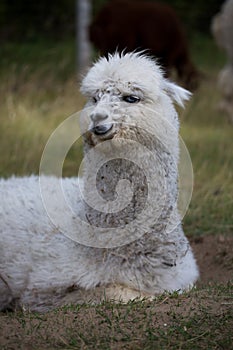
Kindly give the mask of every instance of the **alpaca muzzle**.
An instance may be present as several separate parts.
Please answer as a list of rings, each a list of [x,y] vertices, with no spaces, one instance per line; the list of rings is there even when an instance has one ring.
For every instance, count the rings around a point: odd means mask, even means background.
[[[112,123],[109,123],[105,124],[100,124],[95,126],[90,130],[96,135],[104,135],[108,133],[113,127],[113,124]]]
[[[113,125],[109,120],[110,119],[108,113],[103,109],[97,107],[97,109],[90,115],[90,119],[91,119],[93,124],[91,128],[91,131],[96,135],[104,135],[110,131],[112,129]]]

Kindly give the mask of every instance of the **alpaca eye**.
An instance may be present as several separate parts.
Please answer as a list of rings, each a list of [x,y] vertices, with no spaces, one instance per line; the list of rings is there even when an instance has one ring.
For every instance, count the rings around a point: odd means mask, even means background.
[[[123,96],[123,100],[126,102],[131,103],[136,103],[140,101],[140,98],[136,96],[132,95],[127,95],[129,96]]]

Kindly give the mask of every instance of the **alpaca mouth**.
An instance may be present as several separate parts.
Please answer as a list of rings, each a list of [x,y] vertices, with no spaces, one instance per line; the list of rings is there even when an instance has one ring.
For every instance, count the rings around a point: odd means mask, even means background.
[[[113,128],[113,124],[100,124],[102,125],[97,125],[92,128],[92,132],[96,135],[102,136],[105,135]]]

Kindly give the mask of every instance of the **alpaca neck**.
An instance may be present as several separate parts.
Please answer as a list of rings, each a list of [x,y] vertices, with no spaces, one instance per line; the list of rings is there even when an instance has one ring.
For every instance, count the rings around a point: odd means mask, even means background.
[[[149,148],[151,156],[144,161],[144,154],[136,150],[134,155],[131,151],[128,157],[129,149],[129,145],[123,146],[123,151],[121,145],[116,146],[116,152],[111,153],[114,148],[109,140],[107,147],[102,150],[97,147],[93,147],[89,142],[84,145],[86,164],[84,174],[84,191],[87,201],[85,204],[85,211],[86,217],[89,223],[98,227],[112,228],[113,227],[122,227],[135,219],[144,209],[148,200],[148,191],[152,191],[150,206],[151,217],[154,216],[154,224],[152,221],[152,226],[157,225],[159,215],[163,215],[163,221],[167,214],[171,209],[167,203],[173,203],[176,199],[177,188],[176,183],[176,164],[171,164],[172,157],[157,140],[148,140],[141,135],[140,143],[147,142],[147,147]],[[143,166],[139,167],[136,160],[140,155]],[[104,211],[99,203],[106,202]],[[138,143],[139,136],[138,133],[135,137]],[[94,180],[90,181],[94,173]],[[124,180],[123,186],[118,186],[122,184],[122,180]],[[99,198],[99,200],[95,201],[95,198]],[[166,213],[162,210],[165,208]]]
[[[145,175],[142,170],[137,167],[136,165],[129,161],[124,159],[112,159],[103,164],[97,172],[96,181],[96,188],[97,194],[106,204],[104,211],[98,209],[98,205],[93,208],[90,204],[93,197],[93,188],[89,188],[89,185],[85,186],[85,195],[87,196],[89,204],[85,203],[85,210],[87,219],[91,224],[102,227],[116,227],[124,225],[135,219],[136,215],[143,209],[146,201],[147,200],[148,188]],[[88,181],[88,177],[85,177],[84,183]]]

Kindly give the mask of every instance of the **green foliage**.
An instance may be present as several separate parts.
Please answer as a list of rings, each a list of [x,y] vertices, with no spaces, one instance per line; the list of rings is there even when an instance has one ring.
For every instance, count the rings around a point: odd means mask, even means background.
[[[48,1],[42,0],[38,1],[22,0],[10,0],[12,1],[2,0],[0,8],[0,24],[1,22],[0,37],[4,40],[12,39],[17,40],[34,40],[41,37],[61,39],[74,34],[75,22],[75,0],[66,0]]]
[[[57,39],[66,38],[71,35],[75,36],[75,22],[76,0],[62,0],[52,1],[42,0],[38,1],[22,0],[0,1],[0,40],[36,40],[39,38],[48,38]],[[209,32],[210,22],[213,15],[219,10],[223,0],[207,0],[205,1],[199,0],[191,2],[184,0],[159,0],[169,4],[174,7],[189,33],[190,34],[197,30],[205,33]],[[93,16],[100,10],[103,5],[112,0],[93,0],[91,1]]]

